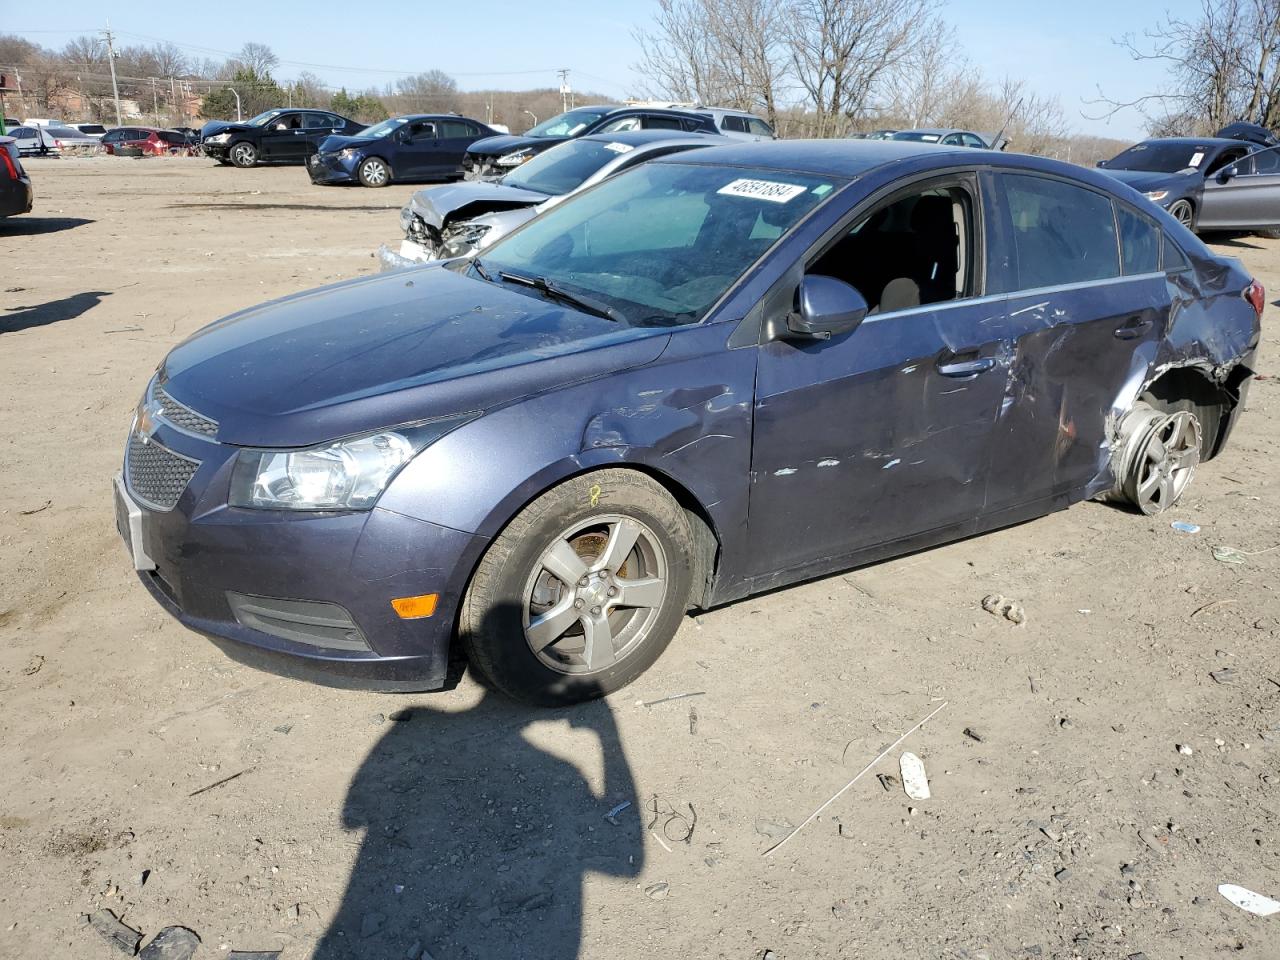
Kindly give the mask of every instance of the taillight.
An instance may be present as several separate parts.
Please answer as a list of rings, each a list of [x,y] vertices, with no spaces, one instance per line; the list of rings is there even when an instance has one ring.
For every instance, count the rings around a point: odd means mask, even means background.
[[[2,161],[10,179],[15,180],[19,180],[19,175],[12,159],[7,149],[0,148],[0,161]]]
[[[62,144],[60,140],[55,139],[54,144],[54,145],[56,149],[60,149],[62,148]]]
[[[1265,290],[1262,284],[1256,280],[1252,280],[1243,292],[1243,296],[1253,307],[1259,318],[1261,318],[1265,304]]]

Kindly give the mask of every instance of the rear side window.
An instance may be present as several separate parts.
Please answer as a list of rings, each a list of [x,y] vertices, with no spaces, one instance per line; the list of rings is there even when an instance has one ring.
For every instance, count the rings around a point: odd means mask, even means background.
[[[644,129],[653,129],[682,130],[684,128],[680,118],[676,117],[656,115],[648,115],[644,117]]]
[[[1259,151],[1253,155],[1253,172],[1257,174],[1274,174],[1280,172],[1280,152],[1275,148]]]
[[[1116,215],[1120,233],[1122,261],[1125,275],[1136,275],[1157,272],[1160,266],[1161,232],[1153,221],[1122,205],[1116,203]]]
[[[1060,181],[1027,175],[1003,174],[998,178],[1002,185],[1012,229],[1015,289],[1030,289],[1120,277],[1115,220],[1111,200],[1098,193]]]
[[[185,144],[186,140],[183,134],[172,131],[159,131],[157,134],[159,138],[167,144],[176,145],[180,145]]]
[[[1190,269],[1190,262],[1179,246],[1166,236],[1163,243],[1163,269],[1167,272],[1175,272]]]
[[[721,124],[722,129],[734,132],[747,133],[747,126],[744,118],[730,115],[723,117]]]
[[[463,138],[469,137],[473,135],[468,125],[464,122],[453,120],[441,120],[439,123],[439,136],[444,139]]]
[[[305,114],[305,129],[326,129],[331,128],[334,124],[332,118],[325,114],[311,113]]]

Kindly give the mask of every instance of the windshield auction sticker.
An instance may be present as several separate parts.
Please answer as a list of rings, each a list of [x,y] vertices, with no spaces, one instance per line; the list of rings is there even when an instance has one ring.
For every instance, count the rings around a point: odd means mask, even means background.
[[[805,192],[805,187],[791,184],[753,179],[738,179],[719,189],[718,194],[764,200],[777,203],[786,203]]]

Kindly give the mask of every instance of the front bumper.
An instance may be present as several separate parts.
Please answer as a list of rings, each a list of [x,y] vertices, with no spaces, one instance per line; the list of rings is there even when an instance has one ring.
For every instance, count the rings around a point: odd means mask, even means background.
[[[496,163],[498,156],[478,156],[470,154],[465,154],[462,164],[463,179],[466,181],[495,179],[504,175],[514,168],[506,167],[499,167]]]
[[[202,141],[200,145],[204,155],[216,160],[224,160],[228,159],[228,154],[229,142],[219,143],[210,143],[206,141]]]
[[[151,439],[164,447],[201,462],[173,510],[147,509],[123,482],[116,487],[118,525],[140,580],[161,606],[187,627],[211,638],[233,659],[274,672],[335,686],[393,690],[432,690],[446,684],[455,614],[470,571],[486,541],[480,537],[378,508],[365,512],[299,513],[232,508],[225,504],[236,449],[161,427]],[[247,616],[244,607],[245,598],[277,607],[337,610],[350,620],[350,632],[325,634],[312,626],[317,618],[305,616],[286,629],[273,628],[269,619]],[[433,616],[402,620],[390,606],[393,599],[432,593],[439,597]]]
[[[313,183],[346,183],[358,181],[356,170],[360,159],[344,160],[336,154],[323,154],[315,153],[306,159],[306,169]]]

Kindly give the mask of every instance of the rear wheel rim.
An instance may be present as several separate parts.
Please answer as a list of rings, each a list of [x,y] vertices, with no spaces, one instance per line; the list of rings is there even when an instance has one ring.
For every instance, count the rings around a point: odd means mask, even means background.
[[[661,615],[669,593],[668,563],[661,541],[647,525],[631,516],[601,515],[578,522],[558,535],[539,556],[526,580],[523,595],[523,625],[526,642],[540,664],[557,673],[574,675],[595,674],[612,668],[639,649]]]
[[[363,178],[370,186],[380,186],[387,181],[387,168],[380,161],[374,160],[370,161],[366,161],[363,170]]]
[[[1151,515],[1161,512],[1176,503],[1190,482],[1201,456],[1201,427],[1195,415],[1187,411],[1179,411],[1169,415],[1155,419],[1144,432],[1134,451],[1128,477],[1128,496],[1144,514]]]

